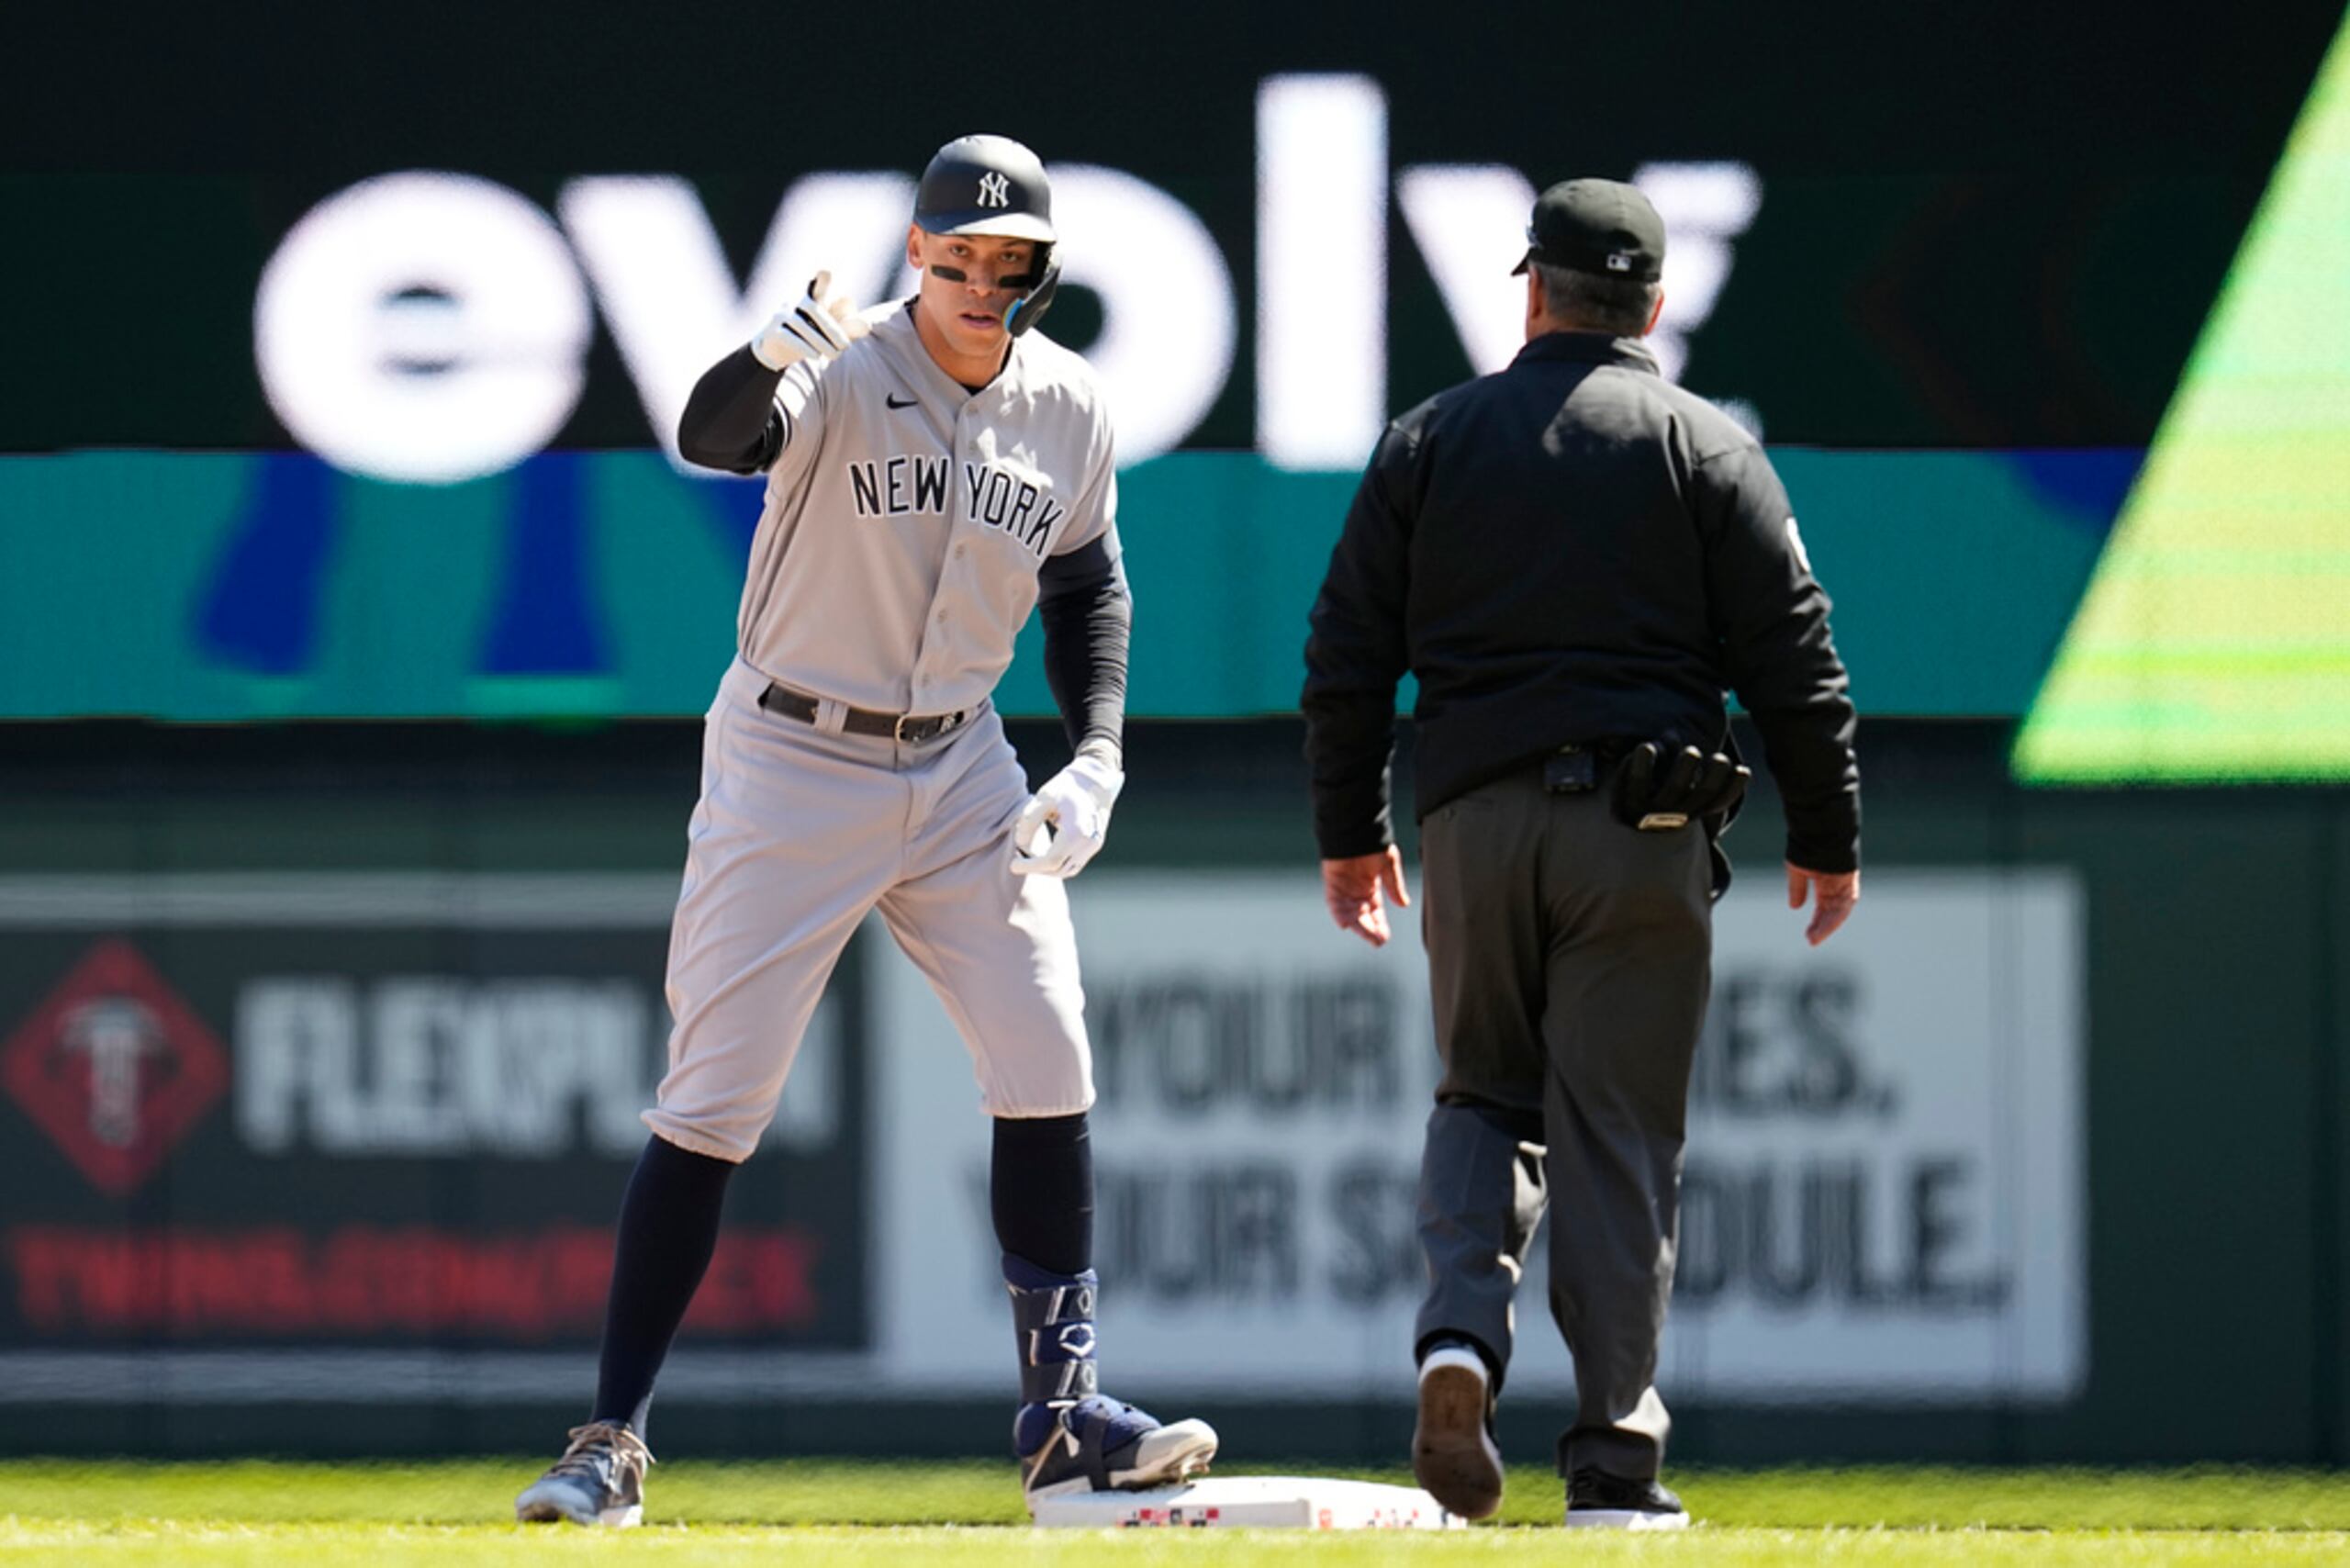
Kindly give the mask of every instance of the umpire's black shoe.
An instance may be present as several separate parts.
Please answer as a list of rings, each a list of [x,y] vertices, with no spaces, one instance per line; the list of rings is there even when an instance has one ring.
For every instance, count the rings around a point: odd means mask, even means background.
[[[1653,1479],[1637,1480],[1613,1475],[1592,1467],[1575,1469],[1569,1482],[1564,1523],[1569,1527],[1662,1530],[1686,1529],[1690,1518],[1677,1495]]]
[[[1432,1350],[1420,1365],[1416,1425],[1413,1439],[1413,1471],[1421,1486],[1446,1510],[1468,1519],[1485,1519],[1500,1510],[1504,1487],[1504,1465],[1490,1428],[1493,1405],[1488,1371],[1476,1350],[1450,1341]]]

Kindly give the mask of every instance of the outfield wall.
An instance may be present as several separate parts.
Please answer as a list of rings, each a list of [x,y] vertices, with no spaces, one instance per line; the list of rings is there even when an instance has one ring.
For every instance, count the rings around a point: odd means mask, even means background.
[[[661,1055],[663,935],[694,778],[691,725],[558,732],[442,729],[13,729],[0,829],[0,1397],[17,1409],[0,1443],[22,1450],[379,1450],[541,1445],[588,1394],[613,1209]],[[2003,780],[1998,729],[1905,722],[1867,730],[1869,895],[1851,929],[1815,953],[1777,899],[1767,796],[1733,836],[1742,877],[1720,913],[1717,990],[1695,1101],[1684,1264],[1663,1372],[1684,1458],[2340,1459],[2349,1381],[2342,1365],[2344,947],[2346,802],[2319,792],[2022,793]],[[1099,1061],[1105,1348],[1118,1390],[1217,1416],[1239,1452],[1391,1458],[1407,1432],[1411,1173],[1432,1065],[1415,944],[1375,954],[1327,930],[1315,896],[1292,724],[1145,725],[1112,853],[1074,889]],[[881,934],[853,946],[767,1144],[731,1198],[727,1240],[664,1389],[661,1441],[685,1451],[990,1451],[1001,1441],[1007,1349],[984,1224],[984,1132],[966,1060],[935,1000]],[[1528,1281],[1506,1436],[1536,1445],[1557,1419],[1567,1372],[1541,1316],[1539,1268]]]

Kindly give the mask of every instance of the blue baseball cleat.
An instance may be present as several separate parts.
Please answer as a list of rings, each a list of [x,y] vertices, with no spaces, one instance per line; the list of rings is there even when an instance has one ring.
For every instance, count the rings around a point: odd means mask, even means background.
[[[519,1522],[548,1522],[565,1518],[577,1524],[628,1528],[641,1523],[643,1472],[654,1461],[645,1444],[626,1423],[592,1422],[571,1430],[565,1453],[543,1475],[517,1497],[516,1517]]]
[[[1167,1425],[1132,1406],[1096,1394],[1080,1399],[1023,1406],[1015,1423],[1015,1447],[1023,1470],[1023,1490],[1029,1502],[1067,1494],[1110,1490],[1133,1491],[1177,1484],[1209,1467],[1220,1441],[1212,1427],[1195,1418]]]

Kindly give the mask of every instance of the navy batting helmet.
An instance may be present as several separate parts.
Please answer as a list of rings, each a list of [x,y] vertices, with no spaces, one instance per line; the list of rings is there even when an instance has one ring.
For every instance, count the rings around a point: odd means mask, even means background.
[[[1021,294],[1006,312],[1005,324],[1015,336],[1035,326],[1049,305],[1060,274],[1051,257],[1058,236],[1052,220],[1050,184],[1040,160],[1024,144],[1004,137],[979,134],[960,137],[940,148],[926,168],[918,185],[913,220],[919,228],[934,234],[982,234],[1034,242],[1035,266],[1022,278],[1004,280]]]

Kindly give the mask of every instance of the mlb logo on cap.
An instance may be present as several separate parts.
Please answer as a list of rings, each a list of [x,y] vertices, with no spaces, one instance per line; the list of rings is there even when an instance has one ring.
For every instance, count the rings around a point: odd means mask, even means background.
[[[1661,277],[1666,234],[1661,219],[1649,199],[1634,185],[1601,179],[1580,179],[1553,185],[1536,199],[1526,231],[1529,248],[1513,273],[1523,273],[1535,262],[1634,282],[1657,282]]]

